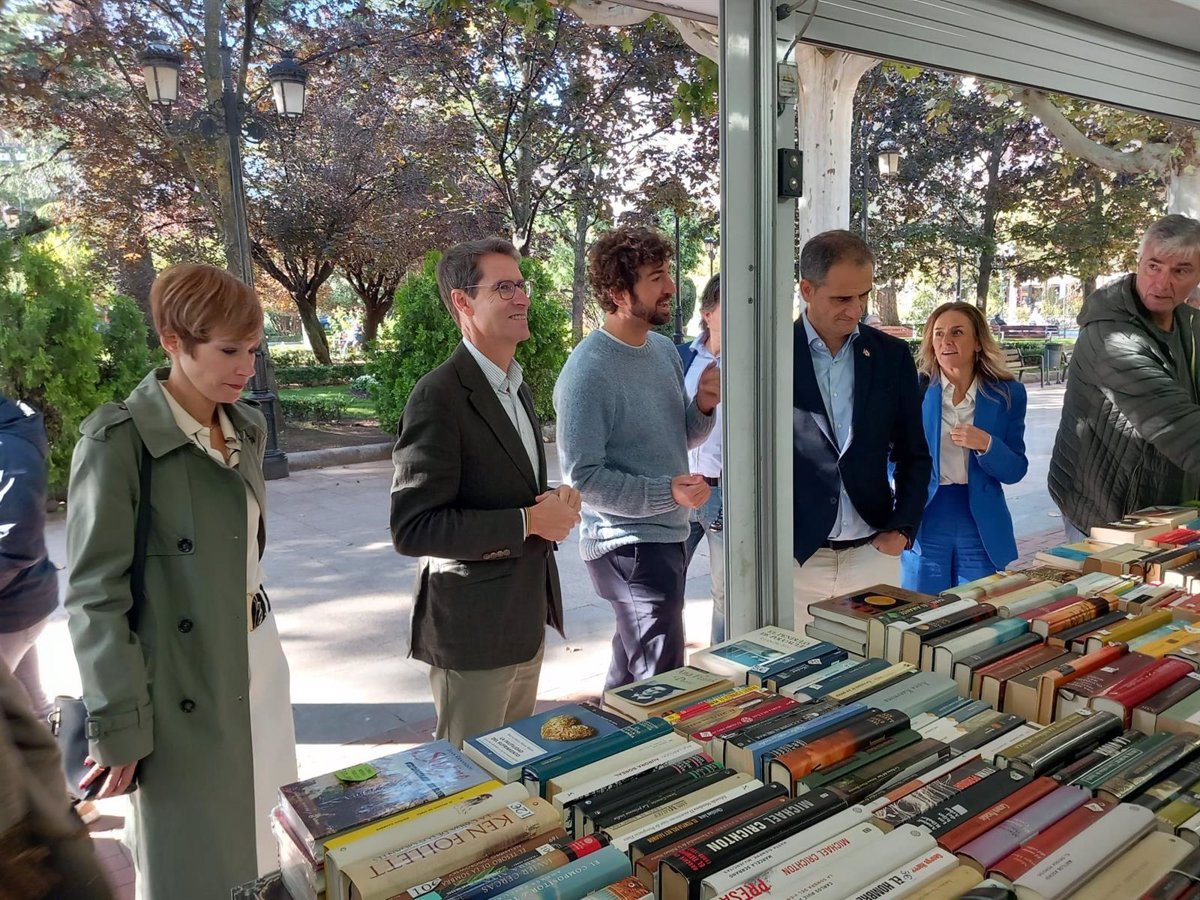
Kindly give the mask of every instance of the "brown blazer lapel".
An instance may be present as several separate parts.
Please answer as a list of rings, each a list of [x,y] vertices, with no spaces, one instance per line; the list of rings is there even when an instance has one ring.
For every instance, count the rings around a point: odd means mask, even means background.
[[[495,391],[487,380],[479,366],[464,345],[460,344],[452,356],[461,381],[469,394],[469,402],[486,424],[496,439],[523,476],[536,491],[540,493],[535,474],[530,467],[528,456],[515,427],[502,407]],[[540,468],[544,468],[543,451],[539,446]]]

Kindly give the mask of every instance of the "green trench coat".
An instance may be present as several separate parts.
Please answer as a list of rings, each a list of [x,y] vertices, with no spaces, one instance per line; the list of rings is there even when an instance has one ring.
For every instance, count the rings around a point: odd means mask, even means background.
[[[108,766],[140,761],[138,790],[132,796],[136,862],[144,896],[150,900],[222,900],[233,886],[257,877],[247,641],[246,563],[247,517],[245,483],[266,508],[261,464],[266,423],[254,406],[244,402],[224,407],[245,448],[237,470],[215,465],[177,426],[156,379],[165,379],[169,369],[150,373],[122,404],[106,404],[84,421],[74,453],[68,497],[69,585],[65,602],[87,708],[92,758]],[[142,441],[152,454],[151,516],[143,608],[133,608],[130,590]],[[259,519],[259,548],[265,547],[265,524]]]

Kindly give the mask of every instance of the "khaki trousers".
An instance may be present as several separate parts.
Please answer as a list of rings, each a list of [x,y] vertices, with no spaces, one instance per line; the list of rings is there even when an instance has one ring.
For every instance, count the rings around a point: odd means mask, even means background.
[[[794,565],[794,629],[800,631],[812,618],[808,611],[809,604],[844,594],[859,591],[877,584],[900,586],[900,558],[883,554],[869,543],[860,547],[837,551],[821,547],[802,565]]]
[[[430,667],[430,680],[437,717],[435,738],[448,740],[454,746],[460,748],[466,739],[533,715],[536,701],[539,678],[544,652],[544,642],[532,659],[520,664],[489,670],[459,670]]]

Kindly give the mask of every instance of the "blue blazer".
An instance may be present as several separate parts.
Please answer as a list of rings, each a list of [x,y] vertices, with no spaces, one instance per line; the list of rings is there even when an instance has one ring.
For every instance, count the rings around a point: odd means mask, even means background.
[[[968,457],[968,488],[969,506],[987,552],[993,564],[999,569],[1016,559],[1017,551],[1012,520],[1004,496],[1002,484],[1014,484],[1022,480],[1028,469],[1024,440],[1027,394],[1022,382],[1014,381],[981,383],[977,391],[974,425],[993,437],[987,454],[970,453]],[[942,385],[939,379],[930,383],[923,399],[922,413],[925,436],[931,451],[933,467],[929,490],[929,500],[939,488],[940,462]],[[912,549],[919,554],[920,533]]]
[[[794,323],[793,459],[794,559],[802,565],[827,539],[836,518],[840,488],[844,481],[848,496],[863,519],[876,531],[900,530],[913,540],[927,501],[931,462],[920,420],[920,393],[914,361],[906,343],[863,324],[854,348],[855,379],[851,442],[841,455],[817,420],[828,422],[802,320]]]

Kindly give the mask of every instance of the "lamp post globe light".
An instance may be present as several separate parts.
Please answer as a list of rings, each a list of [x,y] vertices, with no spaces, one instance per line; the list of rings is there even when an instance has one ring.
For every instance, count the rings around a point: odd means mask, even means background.
[[[879,178],[895,178],[899,173],[901,157],[901,149],[897,141],[890,135],[886,135],[877,143],[875,153],[878,172],[878,177],[872,177],[872,168],[867,157],[862,160],[862,180],[861,229],[863,241],[868,241],[869,200],[872,186],[879,187]]]
[[[719,240],[716,235],[710,234],[706,234],[703,239],[709,261],[709,277],[713,277],[715,259],[719,250]]]
[[[256,143],[266,135],[268,128],[256,111],[247,108],[234,90],[229,48],[221,25],[221,54],[222,94],[219,108],[203,110],[191,120],[174,127],[169,123],[171,107],[177,100],[182,57],[174,47],[162,40],[154,40],[137,56],[143,70],[149,103],[162,113],[170,133],[177,135],[184,131],[195,131],[208,140],[224,139],[229,171],[232,217],[237,256],[230,245],[228,264],[231,271],[248,285],[253,286],[253,275],[242,177],[241,137]],[[267,376],[268,347],[265,336],[255,357],[255,371],[250,383],[249,398],[259,404],[267,424],[267,445],[263,463],[264,476],[268,479],[288,477],[287,455],[278,447],[278,405]],[[304,112],[307,72],[291,51],[284,51],[282,59],[270,67],[267,74],[278,115],[289,123],[295,123]]]

